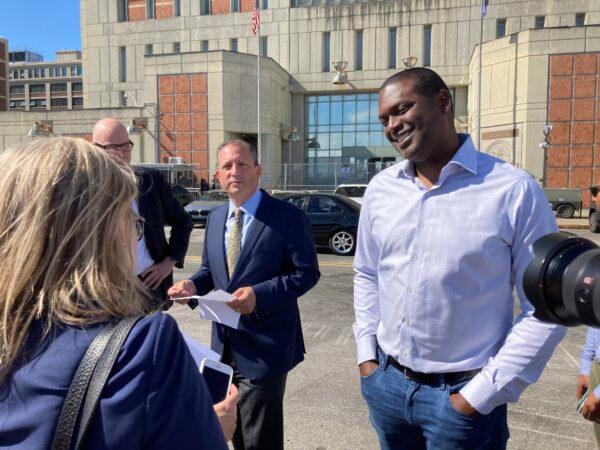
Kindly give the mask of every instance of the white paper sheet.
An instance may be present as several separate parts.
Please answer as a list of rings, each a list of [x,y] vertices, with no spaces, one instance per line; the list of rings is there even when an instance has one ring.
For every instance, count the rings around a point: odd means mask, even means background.
[[[240,314],[225,304],[235,298],[232,295],[222,290],[217,291],[214,291],[204,296],[194,296],[178,298],[174,300],[195,299],[199,302],[198,308],[201,319],[209,320],[226,325],[237,330],[239,322]]]
[[[212,350],[208,347],[202,344],[184,333],[182,333],[185,341],[196,364],[200,367],[202,360],[206,358],[211,359],[215,361],[220,362],[220,355]]]

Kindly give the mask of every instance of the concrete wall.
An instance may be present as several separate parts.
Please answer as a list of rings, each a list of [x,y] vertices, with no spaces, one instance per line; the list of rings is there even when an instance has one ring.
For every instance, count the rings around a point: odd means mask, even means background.
[[[268,38],[268,54],[295,78],[296,90],[309,92],[330,91],[374,90],[389,76],[402,66],[402,58],[413,55],[419,58],[419,66],[423,61],[423,27],[430,24],[432,29],[431,66],[452,86],[466,86],[470,58],[479,40],[480,1],[470,0],[426,0],[367,1],[341,5],[289,8],[290,0],[270,0],[268,9],[261,13],[261,35]],[[130,90],[141,104],[147,97],[143,84],[144,46],[153,43],[155,53],[171,53],[175,42],[180,42],[181,52],[200,51],[202,40],[209,40],[209,50],[230,49],[230,38],[237,38],[239,52],[256,54],[259,40],[251,35],[250,12],[201,16],[199,0],[181,0],[181,17],[125,22],[117,22],[117,2],[110,0],[81,0],[84,65],[86,80],[86,104],[92,107],[118,106],[118,90]],[[576,12],[587,12],[586,24],[600,23],[600,2],[593,0],[495,0],[489,8],[484,23],[483,41],[495,40],[497,18],[507,18],[507,34],[533,28],[536,15],[546,15],[546,26],[574,26]],[[347,60],[350,84],[338,86],[331,85],[332,73],[322,71],[323,32],[331,33],[331,60]],[[388,29],[397,26],[396,68],[388,69]],[[127,46],[127,83],[118,82],[117,53],[119,46]],[[363,71],[355,71],[355,30],[363,30]]]
[[[53,121],[53,135],[79,136],[91,140],[91,134],[93,126],[100,118],[113,117],[120,120],[126,127],[133,118],[147,117],[149,123],[148,130],[138,135],[130,135],[131,140],[135,143],[132,153],[132,162],[155,162],[155,144],[153,131],[155,122],[145,109],[137,108],[120,108],[116,109],[87,109],[79,111],[17,112],[13,111],[0,113],[0,152],[4,150],[13,144],[32,139],[28,134],[35,121]]]
[[[216,150],[221,143],[229,139],[247,137],[256,139],[257,129],[257,77],[256,56],[224,51],[211,51],[206,53],[197,52],[175,55],[157,55],[146,58],[144,86],[148,102],[159,104],[159,114],[170,114],[163,111],[166,105],[157,98],[159,77],[175,75],[194,74],[206,74],[206,83],[208,118],[208,175],[211,179],[217,163]],[[281,150],[281,129],[291,127],[291,95],[289,89],[289,74],[270,58],[261,58],[261,133],[262,137],[261,160],[263,164],[263,180],[266,186],[275,182],[280,178]],[[173,147],[173,156],[182,156],[187,163],[203,164],[199,161],[191,161],[193,155],[187,156],[184,149]],[[197,128],[191,132],[203,134],[205,130]],[[161,127],[161,131],[168,132],[168,127]],[[195,122],[190,127],[195,128]]]
[[[548,121],[549,63],[551,55],[566,53],[600,52],[600,26],[588,26],[580,28],[558,28],[524,31],[509,37],[483,44],[482,97],[481,102],[482,150],[494,154],[527,170],[541,182],[544,177],[544,151],[538,146],[544,139],[542,131]],[[474,130],[474,139],[477,143],[476,125],[477,121],[477,91],[478,51],[474,51],[470,66],[469,122]]]

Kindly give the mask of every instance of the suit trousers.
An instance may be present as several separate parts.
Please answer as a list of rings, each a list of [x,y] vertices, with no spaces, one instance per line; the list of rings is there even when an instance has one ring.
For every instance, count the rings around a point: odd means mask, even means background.
[[[242,376],[235,368],[235,364],[231,356],[229,339],[227,339],[222,357],[222,362],[233,367],[234,371],[233,383],[237,386],[239,393],[236,430],[232,439],[232,443],[235,450],[283,450],[284,446],[283,419],[283,402],[287,377],[287,373],[269,378],[251,380]]]

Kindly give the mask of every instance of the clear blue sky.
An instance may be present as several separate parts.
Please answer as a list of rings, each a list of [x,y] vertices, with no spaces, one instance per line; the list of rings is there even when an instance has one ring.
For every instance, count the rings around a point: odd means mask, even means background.
[[[31,47],[44,55],[45,60],[50,61],[55,59],[54,51],[68,49],[81,49],[80,16],[80,0],[0,0],[0,36],[7,38],[9,42],[9,48],[14,49],[18,47]]]

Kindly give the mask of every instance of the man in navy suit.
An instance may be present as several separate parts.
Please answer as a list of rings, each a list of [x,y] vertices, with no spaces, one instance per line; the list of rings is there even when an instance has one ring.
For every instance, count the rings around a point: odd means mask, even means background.
[[[139,195],[132,207],[145,220],[144,233],[137,246],[136,273],[142,282],[153,294],[153,307],[167,309],[172,303],[167,300],[167,290],[173,283],[173,267],[183,268],[184,260],[193,226],[191,218],[180,205],[172,193],[170,186],[157,169],[135,166],[134,171],[138,179]],[[133,145],[126,129],[117,119],[105,118],[97,122],[93,129],[93,143],[98,147],[114,155],[125,163],[130,164]],[[169,241],[165,238],[164,225],[171,225]]]
[[[238,330],[213,322],[212,349],[222,354],[222,361],[233,366],[236,371],[235,381],[239,388],[238,425],[233,441],[235,450],[277,450],[283,448],[283,402],[287,373],[304,359],[304,346],[297,299],[317,284],[320,274],[310,224],[302,211],[290,204],[274,198],[258,188],[261,170],[255,149],[245,141],[231,140],[219,147],[217,176],[220,184],[229,194],[230,201],[212,212],[207,221],[202,263],[198,272],[189,279],[175,284],[168,292],[173,297],[203,295],[214,289],[226,290],[236,298],[227,304],[241,314]]]

